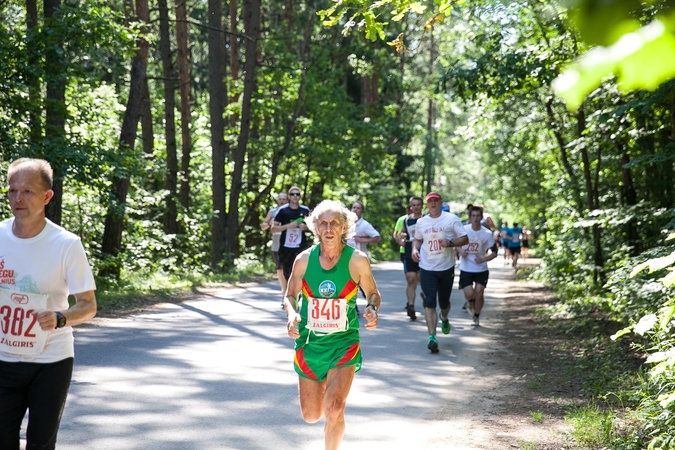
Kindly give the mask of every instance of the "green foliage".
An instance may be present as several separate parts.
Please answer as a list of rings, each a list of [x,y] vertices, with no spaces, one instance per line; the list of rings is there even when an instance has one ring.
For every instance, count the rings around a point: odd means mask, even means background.
[[[614,415],[609,411],[603,410],[596,404],[577,407],[566,413],[565,420],[569,423],[573,425],[574,429],[572,433],[576,443],[583,448],[602,448],[608,446],[611,442]]]
[[[566,71],[552,85],[555,92],[564,99],[571,110],[577,110],[583,102],[585,97],[602,84],[603,80],[612,75],[616,75],[618,88],[624,92],[640,89],[654,90],[662,83],[675,77],[675,17],[668,2],[628,0],[581,0],[574,2],[570,14],[573,23],[579,31],[581,38],[589,45],[596,46],[575,60]]]

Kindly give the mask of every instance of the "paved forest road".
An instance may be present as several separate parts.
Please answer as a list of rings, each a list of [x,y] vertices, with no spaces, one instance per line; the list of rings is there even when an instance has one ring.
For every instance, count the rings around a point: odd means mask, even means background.
[[[57,449],[62,450],[274,449],[313,450],[323,448],[323,420],[313,426],[303,422],[297,396],[297,378],[292,365],[293,340],[287,337],[278,284],[272,283],[220,291],[217,295],[177,304],[162,304],[157,310],[79,328],[76,333],[76,363],[70,393],[61,424]],[[490,394],[505,380],[481,374],[482,355],[499,353],[497,316],[504,305],[502,292],[513,282],[513,269],[502,266],[501,256],[491,263],[491,276],[480,328],[472,329],[469,315],[462,311],[463,295],[455,286],[452,297],[451,335],[439,334],[440,354],[430,354],[426,347],[427,334],[423,317],[412,323],[404,313],[404,279],[400,262],[374,265],[374,274],[384,299],[378,328],[371,332],[361,328],[364,365],[355,378],[346,410],[347,427],[342,449],[444,449],[505,448],[485,435],[480,423],[481,411],[491,410]],[[366,301],[359,299],[362,312]],[[419,295],[416,304],[421,312]]]

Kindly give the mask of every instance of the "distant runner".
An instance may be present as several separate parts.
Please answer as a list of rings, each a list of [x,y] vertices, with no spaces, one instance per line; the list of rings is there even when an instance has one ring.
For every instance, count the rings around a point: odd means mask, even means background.
[[[418,263],[412,259],[412,245],[414,232],[417,221],[422,217],[421,213],[423,205],[423,198],[416,196],[409,198],[409,206],[410,214],[403,216],[399,222],[397,222],[394,233],[394,237],[402,247],[403,252],[401,257],[407,284],[406,289],[406,295],[407,299],[406,310],[408,316],[413,321],[417,319],[414,304],[416,295],[416,291],[420,276],[420,268]],[[424,300],[424,295],[422,290],[422,300]]]
[[[359,285],[364,290],[368,303],[365,310],[366,329],[372,330],[377,327],[381,297],[373,277],[368,257],[362,252],[346,245],[345,241],[353,235],[356,216],[336,201],[326,200],[321,202],[306,220],[310,229],[319,238],[319,244],[301,253],[295,261],[284,300],[288,320],[287,325],[288,335],[295,339],[295,369],[299,376],[299,388],[300,406],[304,420],[309,423],[316,423],[325,415],[325,449],[338,449],[345,429],[344,414],[347,399],[355,373],[361,368],[362,358],[360,347],[359,322],[355,307]],[[300,296],[300,311],[296,310],[296,297]]]
[[[448,318],[450,307],[450,297],[454,281],[455,252],[452,247],[461,246],[469,242],[465,231],[459,218],[454,214],[441,211],[442,199],[439,193],[431,192],[426,196],[427,207],[430,213],[418,220],[415,228],[412,252],[412,259],[418,263],[421,269],[420,278],[420,283],[426,298],[424,302],[425,310],[425,318],[429,334],[427,346],[432,353],[437,353],[439,349],[436,333],[438,318],[436,308],[438,303],[441,309],[442,332],[449,335],[451,328]]]
[[[467,311],[473,315],[472,326],[479,326],[479,318],[484,302],[484,293],[489,276],[488,261],[497,258],[498,248],[490,231],[481,225],[483,213],[482,208],[477,206],[471,206],[469,224],[464,226],[470,242],[459,250],[461,256],[460,265],[459,289],[463,289],[467,304]],[[491,253],[486,256],[488,249]]]
[[[308,228],[304,221],[304,217],[308,216],[310,212],[309,208],[300,204],[300,200],[301,192],[299,187],[295,186],[289,189],[288,195],[289,201],[288,206],[282,208],[277,212],[272,227],[272,233],[281,232],[280,238],[279,257],[285,279],[289,279],[294,261],[297,255],[303,251],[309,246],[307,236]]]
[[[367,221],[362,217],[364,210],[364,205],[360,202],[354,202],[351,211],[356,214],[358,219],[355,225],[355,235],[347,241],[347,245],[358,249],[369,256],[369,252],[367,250],[367,245],[371,243],[376,244],[381,242],[381,237],[379,232]]]
[[[279,281],[282,293],[286,291],[286,283],[287,281],[283,273],[283,268],[279,259],[278,253],[280,246],[280,240],[281,232],[273,233],[272,250],[273,259],[277,273],[277,277]],[[270,210],[263,221],[260,226],[261,230],[264,231],[272,227],[274,221],[279,210],[288,204],[288,195],[283,191],[278,194],[277,201],[278,206]]]

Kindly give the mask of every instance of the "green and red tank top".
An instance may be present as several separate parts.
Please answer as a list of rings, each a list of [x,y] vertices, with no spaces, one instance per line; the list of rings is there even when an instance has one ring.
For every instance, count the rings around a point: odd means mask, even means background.
[[[351,277],[349,269],[349,263],[354,251],[353,247],[345,246],[341,256],[335,266],[328,270],[324,270],[319,262],[320,246],[316,245],[310,251],[306,272],[302,280],[302,288],[300,302],[300,310],[301,320],[298,328],[300,335],[295,344],[296,349],[303,347],[310,342],[314,344],[331,344],[346,345],[359,342],[359,322],[356,310],[356,302],[358,291],[358,285]],[[338,332],[328,327],[326,332],[319,331],[321,325],[329,327],[337,327]],[[346,302],[346,308],[339,307]]]

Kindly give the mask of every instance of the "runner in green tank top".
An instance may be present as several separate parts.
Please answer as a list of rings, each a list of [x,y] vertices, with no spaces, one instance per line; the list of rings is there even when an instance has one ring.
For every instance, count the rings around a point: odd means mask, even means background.
[[[300,404],[303,417],[308,423],[314,423],[326,415],[325,436],[325,449],[338,449],[344,433],[344,410],[355,372],[361,368],[361,355],[358,330],[359,322],[355,308],[358,286],[362,288],[369,302],[364,313],[366,329],[376,329],[378,321],[378,310],[381,301],[367,255],[346,245],[346,240],[354,234],[356,215],[337,202],[327,200],[320,203],[305,221],[310,229],[319,239],[319,244],[299,254],[295,261],[284,300],[288,317],[287,328],[289,336],[295,339],[295,367],[299,377]],[[296,299],[300,295],[300,312],[296,310]],[[324,412],[324,405],[331,409]]]

